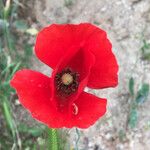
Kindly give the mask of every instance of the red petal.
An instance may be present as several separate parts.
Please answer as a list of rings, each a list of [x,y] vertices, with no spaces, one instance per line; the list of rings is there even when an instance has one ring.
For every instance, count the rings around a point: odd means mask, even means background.
[[[81,94],[79,98],[75,102],[77,106],[79,111],[77,115],[66,113],[68,112],[58,112],[56,107],[52,103],[51,99],[50,78],[38,72],[30,70],[24,70],[26,69],[22,70],[21,70],[16,73],[11,81],[11,86],[15,88],[19,97],[19,99],[23,106],[29,110],[34,118],[53,128],[59,128],[64,127],[71,128],[76,126],[80,128],[86,128],[93,124],[97,119],[105,113],[106,109],[106,100],[102,99],[100,99],[90,94],[84,93]]]
[[[11,81],[11,86],[15,88],[19,97],[19,99],[22,105],[31,112],[32,116],[36,119],[46,124],[50,127],[58,128],[63,126],[66,121],[66,116],[68,115],[64,114],[58,113],[56,108],[52,103],[50,98],[51,96],[50,82],[50,78],[38,72],[30,70],[21,70],[16,73]]]
[[[72,34],[71,28],[73,26],[67,25],[61,25],[53,24],[48,27],[45,28],[41,31],[39,33],[37,37],[35,48],[35,51],[38,58],[42,61],[48,65],[53,68],[55,68],[55,67],[60,60],[61,58],[68,49],[68,45],[69,47],[71,40],[72,42],[72,37],[71,32]]]
[[[53,24],[48,27],[45,28],[41,31],[39,33],[37,37],[35,48],[35,51],[38,58],[42,61],[54,69],[62,57],[71,47],[75,45],[79,47],[82,46],[89,37],[95,30],[96,27],[92,25],[87,23],[83,23],[83,24],[76,25],[70,24],[59,25],[57,24]]]
[[[117,76],[118,71],[118,67],[116,59],[113,53],[112,52],[112,46],[110,42],[107,38],[107,37],[106,33],[102,30],[101,29],[97,29],[97,32],[93,33],[94,34],[90,37],[88,42],[87,42],[85,47],[91,51],[95,56],[95,65],[92,67],[90,76],[89,78],[88,87],[93,88],[99,89],[100,88],[113,87],[117,85],[118,83],[118,74]]]
[[[118,66],[115,57],[112,52],[111,49],[111,45],[104,31],[93,25],[87,23],[83,23],[83,24],[76,25],[70,24],[58,25],[54,24],[50,26],[45,28],[38,34],[35,47],[35,51],[38,58],[42,61],[48,65],[53,68],[55,68],[58,63],[65,54],[72,46],[76,45],[77,47],[81,47],[85,49],[86,50],[90,50],[95,55],[96,59],[95,65],[92,69],[92,72],[89,81],[88,86],[92,88],[103,88],[107,87],[116,86],[118,82],[118,78],[117,74],[118,70]]]
[[[105,99],[99,98],[91,94],[89,94],[85,92],[84,91],[74,103],[76,107],[76,115],[74,115],[72,119],[74,126],[81,128],[87,128],[92,125],[101,117],[105,114],[106,110],[107,100]]]

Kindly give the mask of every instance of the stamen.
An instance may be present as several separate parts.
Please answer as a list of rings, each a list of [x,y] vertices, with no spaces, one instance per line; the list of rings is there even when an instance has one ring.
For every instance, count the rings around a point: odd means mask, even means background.
[[[76,115],[78,114],[78,108],[76,104],[74,103],[72,104],[73,108],[73,114]]]

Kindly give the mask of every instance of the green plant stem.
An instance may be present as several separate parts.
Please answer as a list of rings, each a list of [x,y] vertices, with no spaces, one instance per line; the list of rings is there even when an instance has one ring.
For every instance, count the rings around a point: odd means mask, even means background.
[[[79,150],[78,145],[80,138],[80,132],[78,128],[76,128],[77,140],[76,138],[75,150]]]
[[[50,129],[49,127],[48,132],[48,150],[59,150],[58,145],[58,137],[57,130],[55,129]]]

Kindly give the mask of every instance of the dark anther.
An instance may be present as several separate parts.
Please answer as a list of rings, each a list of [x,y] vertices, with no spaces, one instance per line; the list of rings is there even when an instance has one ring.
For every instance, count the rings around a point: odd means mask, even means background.
[[[68,96],[72,93],[73,93],[78,89],[79,81],[79,73],[73,71],[69,68],[67,68],[61,71],[61,72],[56,74],[55,79],[55,83],[57,92],[62,96]]]

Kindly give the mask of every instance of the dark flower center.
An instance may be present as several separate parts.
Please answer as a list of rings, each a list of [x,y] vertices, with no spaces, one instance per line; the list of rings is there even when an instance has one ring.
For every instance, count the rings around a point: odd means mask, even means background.
[[[72,71],[72,69],[68,68],[64,68],[66,69],[62,70],[62,72],[56,74],[55,79],[55,81],[56,89],[59,95],[64,96],[68,96],[73,93],[76,92],[77,88],[78,90],[79,80],[79,74],[76,72]]]

